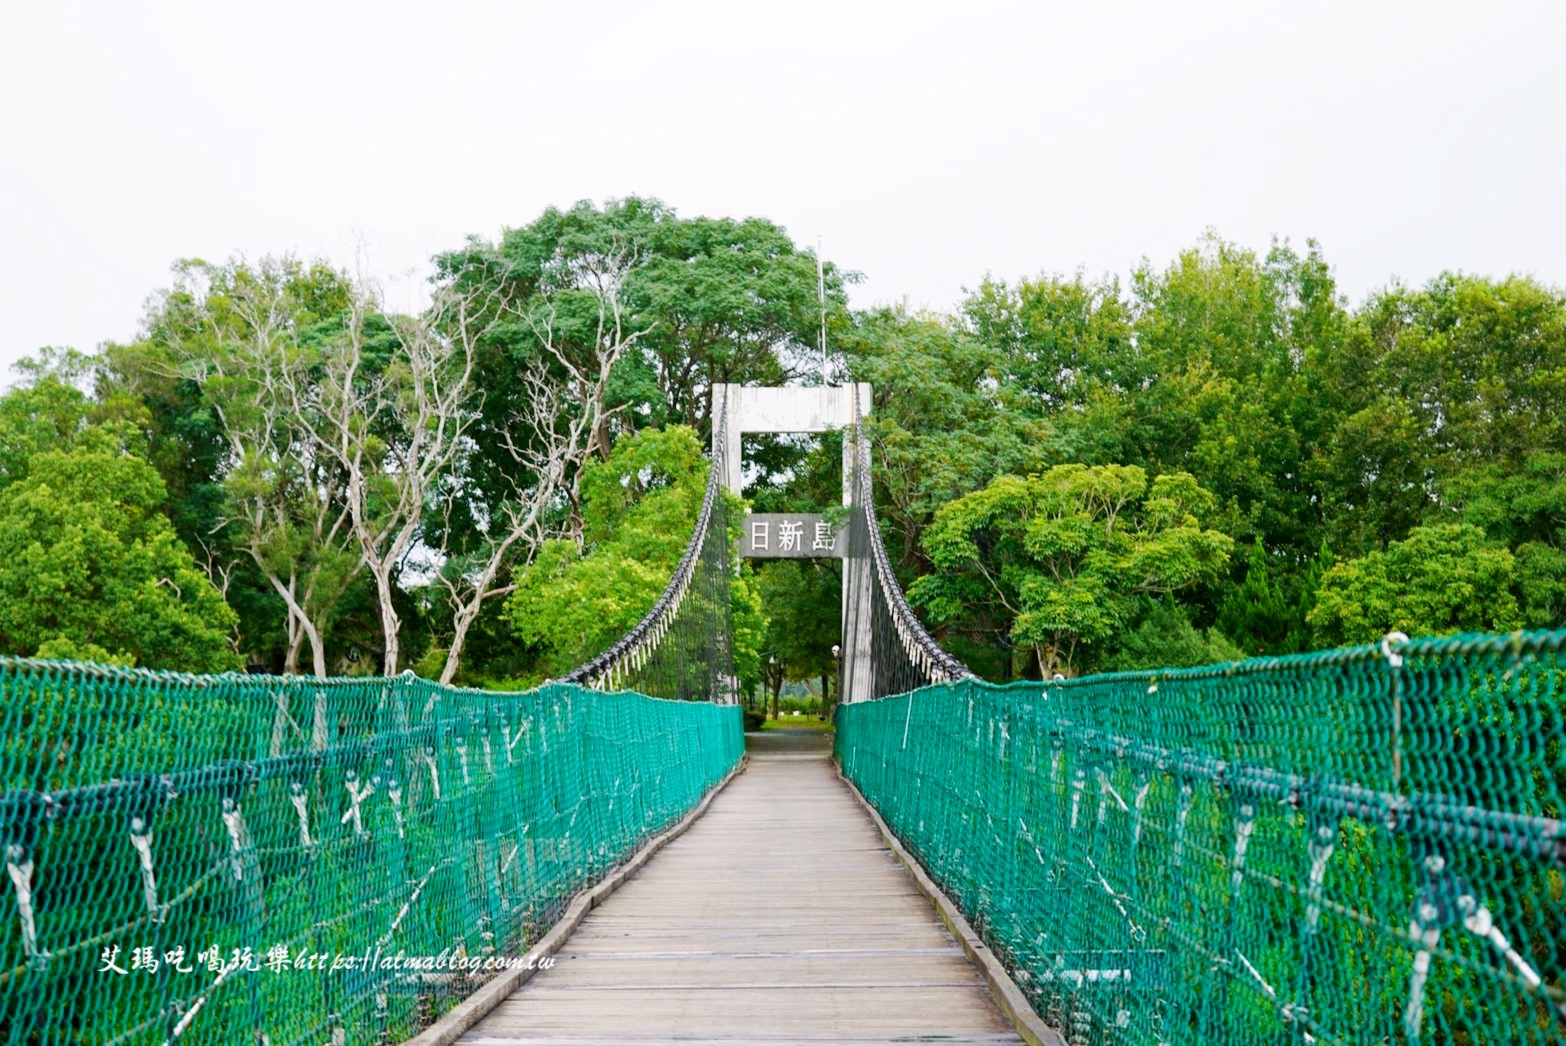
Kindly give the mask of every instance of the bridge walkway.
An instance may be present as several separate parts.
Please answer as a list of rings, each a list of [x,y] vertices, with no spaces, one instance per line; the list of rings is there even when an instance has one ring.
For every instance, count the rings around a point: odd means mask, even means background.
[[[708,811],[587,917],[558,954],[555,968],[540,972],[459,1040],[470,1046],[586,1043],[887,1042],[934,1039],[949,1043],[1020,1043],[973,966],[832,768],[825,738],[813,733],[750,735],[751,765],[715,799]]]

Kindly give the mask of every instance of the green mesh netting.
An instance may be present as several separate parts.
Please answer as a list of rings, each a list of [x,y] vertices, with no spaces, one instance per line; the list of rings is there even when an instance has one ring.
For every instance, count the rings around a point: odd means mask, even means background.
[[[484,958],[522,955],[579,890],[691,807],[736,764],[743,746],[739,709],[554,685],[514,694],[455,689],[412,677],[339,679],[183,675],[0,659],[0,842],[7,874],[0,882],[0,1042],[353,1043],[396,1040],[415,1031],[485,980]],[[437,960],[433,968],[396,967],[398,956]]]
[[[847,773],[1008,962],[1040,1014],[1075,1043],[1566,1043],[1562,796],[1566,791],[1566,632],[1406,642],[1200,669],[1110,675],[1046,684],[953,683],[838,709],[837,753]]]

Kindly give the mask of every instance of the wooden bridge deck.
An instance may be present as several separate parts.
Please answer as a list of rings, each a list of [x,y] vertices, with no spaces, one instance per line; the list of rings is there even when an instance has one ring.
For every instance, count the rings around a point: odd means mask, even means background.
[[[560,951],[554,969],[540,972],[459,1040],[474,1046],[564,1043],[904,1042],[930,1038],[952,1043],[1020,1043],[983,981],[832,769],[824,739],[815,735],[763,735],[752,738],[751,766],[719,795],[706,813],[588,916]]]

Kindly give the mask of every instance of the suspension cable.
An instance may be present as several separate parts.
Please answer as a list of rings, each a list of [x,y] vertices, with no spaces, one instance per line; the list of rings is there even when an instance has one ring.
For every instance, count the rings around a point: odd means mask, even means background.
[[[645,616],[606,650],[561,677],[560,681],[600,689],[633,688],[655,696],[726,701],[733,698],[732,644],[729,627],[729,550],[727,507],[722,488],[725,471],[727,406],[725,402],[713,419],[715,439],[708,479],[694,531],[666,588]]]
[[[853,396],[852,436],[854,440],[853,517],[851,521],[850,554],[867,555],[873,564],[873,593],[871,602],[873,653],[873,696],[880,696],[925,685],[973,678],[974,674],[962,662],[941,647],[928,633],[907,602],[890,564],[875,509],[869,443],[856,392]],[[895,637],[895,643],[888,642],[888,635]]]

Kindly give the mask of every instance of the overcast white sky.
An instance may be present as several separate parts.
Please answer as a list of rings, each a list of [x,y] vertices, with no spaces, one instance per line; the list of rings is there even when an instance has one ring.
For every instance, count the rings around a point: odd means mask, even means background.
[[[430,253],[531,220],[546,206],[632,194],[658,196],[685,215],[766,215],[843,266],[866,273],[855,304],[897,299],[947,310],[988,271],[1008,278],[1047,270],[1127,273],[1144,255],[1161,264],[1208,228],[1262,251],[1272,234],[1321,240],[1345,290],[1357,299],[1395,275],[1416,283],[1445,268],[1566,280],[1566,3],[1189,2],[1185,3],[646,3],[79,3],[0,0],[0,368],[46,344],[86,347],[135,334],[143,302],[178,258],[293,251],[349,263],[361,238],[376,273],[422,272]]]

